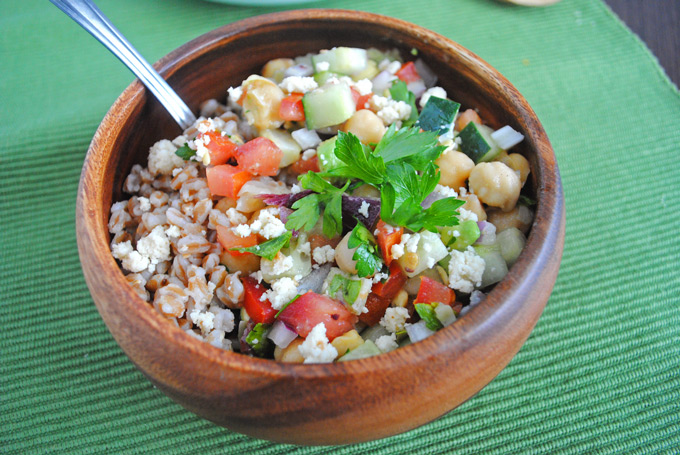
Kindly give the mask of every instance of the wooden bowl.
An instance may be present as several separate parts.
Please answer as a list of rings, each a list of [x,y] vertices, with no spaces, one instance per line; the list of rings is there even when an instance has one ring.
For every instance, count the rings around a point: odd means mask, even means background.
[[[526,136],[518,148],[528,159],[532,168],[530,186],[538,201],[535,219],[524,251],[509,273],[480,304],[455,323],[427,339],[383,355],[346,363],[309,365],[280,363],[224,351],[195,339],[167,323],[154,309],[136,296],[110,252],[107,225],[111,203],[121,198],[122,182],[133,164],[145,162],[149,147],[160,138],[174,138],[180,129],[139,82],[132,83],[118,98],[98,129],[86,157],[78,192],[77,211],[78,246],[85,278],[100,314],[119,345],[139,369],[164,393],[191,411],[229,429],[255,437],[296,444],[345,444],[377,439],[404,432],[434,420],[473,396],[499,373],[519,350],[537,321],[552,290],[558,271],[564,240],[564,207],[561,184],[553,150],[539,121],[523,97],[505,78],[474,54],[442,36],[409,23],[363,12],[313,9],[264,15],[236,22],[199,37],[166,56],[154,65],[195,111],[202,99],[226,97],[226,89],[259,70],[267,60],[278,57],[291,57],[339,45],[360,47],[397,48],[407,57],[412,49],[437,73],[449,96],[467,107],[477,107],[482,117],[495,127],[508,124]]]

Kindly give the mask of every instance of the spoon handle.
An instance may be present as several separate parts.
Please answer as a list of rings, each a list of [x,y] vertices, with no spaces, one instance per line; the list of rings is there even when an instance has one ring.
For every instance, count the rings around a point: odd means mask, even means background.
[[[91,0],[49,0],[77,23],[90,33],[115,55],[135,74],[163,105],[182,129],[186,129],[196,121],[196,117],[180,97],[153,68],[134,48],[125,37],[121,34]]]

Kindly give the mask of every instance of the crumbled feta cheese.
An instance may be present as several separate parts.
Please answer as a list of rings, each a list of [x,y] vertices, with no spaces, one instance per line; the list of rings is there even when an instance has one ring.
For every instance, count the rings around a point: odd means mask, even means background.
[[[204,336],[208,334],[214,328],[214,324],[215,314],[209,312],[205,312],[198,309],[194,309],[190,314],[190,318],[196,326],[197,325],[200,329]]]
[[[227,89],[228,95],[228,99],[230,106],[239,106],[238,104],[238,100],[242,97],[243,93],[243,89],[241,85],[237,87],[230,87]]]
[[[313,260],[318,264],[330,263],[335,260],[335,251],[331,245],[325,245],[320,247],[314,248],[312,256]]]
[[[298,243],[297,250],[299,253],[308,256],[312,255],[311,254],[311,246],[310,242],[306,241],[302,243]]]
[[[296,194],[300,192],[302,190],[300,186],[296,183],[294,183],[291,188],[291,194]]]
[[[366,218],[370,217],[369,216],[369,212],[370,204],[365,201],[362,201],[362,203],[358,211],[359,214]]]
[[[235,225],[244,224],[247,222],[247,217],[233,207],[226,210],[226,215],[231,225]]]
[[[316,149],[309,149],[307,150],[306,150],[302,153],[301,158],[303,160],[308,160],[314,157],[317,153]]]
[[[279,208],[268,208],[260,211],[257,219],[253,221],[249,228],[252,233],[258,233],[267,239],[271,239],[283,235],[286,231],[285,224],[278,218],[276,216],[279,212]]]
[[[377,95],[372,95],[370,102],[373,108],[377,110],[376,115],[382,120],[385,125],[390,125],[395,122],[408,119],[411,114],[411,106],[403,101],[397,101],[393,99]]]
[[[391,254],[393,259],[398,259],[404,255],[405,254],[404,245],[403,243],[398,243],[400,244],[396,244],[392,245],[391,250]],[[408,234],[402,234],[402,240],[404,236],[411,236]]]
[[[235,319],[234,314],[232,311],[214,306],[211,306],[209,310],[211,313],[215,315],[213,323],[216,330],[221,330],[224,332],[229,333],[233,331],[235,327]]]
[[[366,302],[369,294],[370,294],[373,284],[372,278],[360,278],[361,286],[357,297],[350,307],[350,311],[354,314],[359,315],[363,313],[368,313],[368,308],[366,308]]]
[[[459,222],[470,220],[477,222],[478,218],[477,214],[470,210],[461,207],[461,208],[458,209],[459,214]]]
[[[137,249],[140,254],[148,258],[150,266],[154,266],[160,262],[170,260],[170,242],[163,227],[159,225],[154,228],[150,233],[140,239],[137,243]]]
[[[367,95],[371,93],[372,93],[373,84],[372,84],[371,80],[367,79],[362,79],[354,83],[354,87],[360,95]]]
[[[404,330],[406,321],[409,317],[408,309],[401,307],[388,307],[386,310],[384,315],[379,322],[380,326],[381,325],[391,333],[395,333]]]
[[[196,153],[192,159],[201,162],[207,167],[210,163],[210,152],[207,146],[210,141],[210,136],[202,136],[194,140],[194,144],[196,149]]]
[[[273,261],[268,261],[264,258],[261,262],[261,267],[264,273],[271,271],[271,275],[280,275],[292,269],[294,264],[292,256],[287,256],[280,252],[278,252]],[[268,267],[272,270],[267,270]]]
[[[257,271],[250,274],[250,277],[254,279],[259,283],[261,283],[263,279],[262,271],[260,270]]]
[[[305,93],[315,89],[319,86],[313,77],[290,76],[283,79],[283,80],[278,86],[289,93]]]
[[[304,341],[304,342],[299,345],[298,349],[300,353],[304,358],[304,363],[328,363],[333,361],[338,355],[337,349],[331,344],[326,336],[326,328],[323,323],[319,323],[313,328]]]
[[[377,283],[387,279],[389,278],[389,275],[385,273],[380,272],[376,274],[375,274],[372,279],[373,283]]]
[[[437,184],[434,189],[433,192],[440,194],[445,197],[454,197],[454,198],[458,197],[458,195],[456,191],[452,188],[444,185]]]
[[[164,139],[157,142],[150,148],[148,160],[148,170],[154,175],[160,174],[165,175],[170,175],[173,171],[173,169],[182,167],[184,164],[184,160],[175,154],[177,148],[171,141]]]
[[[147,212],[151,210],[151,204],[149,199],[145,197],[140,197],[138,198],[139,206],[140,210],[143,212]]]
[[[279,310],[287,303],[297,295],[297,285],[296,281],[288,277],[284,277],[271,283],[271,289],[264,294],[271,304],[273,309]]]
[[[421,238],[421,234],[416,233],[414,234],[413,234],[406,240],[405,245],[405,250],[409,252],[414,253],[416,252]]]
[[[179,227],[175,225],[172,225],[166,229],[165,232],[167,237],[172,238],[178,238],[181,234]]]
[[[424,107],[431,96],[434,96],[438,98],[446,99],[447,95],[446,91],[441,87],[436,86],[432,87],[424,92],[419,102],[421,107]]]
[[[316,72],[319,72],[328,71],[330,67],[330,62],[324,61],[319,61],[321,62],[317,62],[315,65]]]
[[[133,250],[131,243],[131,241],[127,241],[113,244],[112,247],[112,255],[117,259],[122,260],[132,252]]]
[[[248,236],[251,235],[251,230],[249,225],[245,224],[240,224],[232,228],[232,231],[239,236],[243,238]]]
[[[402,65],[399,61],[395,60],[393,61],[386,58],[380,62],[378,66],[379,70],[384,71],[386,71],[392,74],[394,74],[400,69]]]
[[[378,348],[384,353],[391,351],[399,347],[396,341],[396,336],[393,332],[392,334],[380,336],[380,337],[376,339],[375,343]]]
[[[480,286],[482,277],[485,267],[485,263],[484,259],[477,255],[472,247],[468,247],[465,251],[461,252],[453,249],[450,254],[451,258],[448,269],[449,273],[449,286],[453,289],[466,293],[470,293],[474,290],[475,286]]]
[[[134,250],[131,253],[122,259],[122,266],[123,268],[135,273],[140,272],[150,267],[150,262],[148,257],[141,255],[138,251]]]

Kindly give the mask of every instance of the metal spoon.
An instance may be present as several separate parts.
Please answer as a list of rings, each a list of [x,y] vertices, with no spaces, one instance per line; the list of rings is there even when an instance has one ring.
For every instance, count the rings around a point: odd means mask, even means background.
[[[49,0],[67,15],[91,34],[123,62],[142,82],[154,95],[172,116],[182,129],[186,129],[196,121],[196,117],[180,97],[137,51],[98,8],[91,0]]]

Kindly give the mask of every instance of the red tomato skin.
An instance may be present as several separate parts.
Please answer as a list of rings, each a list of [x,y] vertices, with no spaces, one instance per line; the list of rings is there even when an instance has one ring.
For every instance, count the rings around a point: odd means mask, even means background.
[[[355,103],[355,107],[357,111],[364,109],[368,109],[367,103],[374,94],[370,93],[365,95],[361,95],[355,88],[351,88],[352,96]]]
[[[227,163],[235,154],[237,147],[228,137],[222,135],[218,132],[214,131],[210,131],[199,135],[199,138],[205,136],[209,137],[209,140],[205,147],[209,150],[210,158],[210,164],[214,166]]]
[[[390,275],[384,283],[382,282],[375,283],[372,288],[372,293],[374,293],[380,297],[385,298],[391,301],[399,292],[403,287],[408,279],[398,262],[394,261],[389,265]]]
[[[254,279],[248,276],[241,278],[244,286],[244,307],[251,319],[257,323],[270,324],[274,322],[277,310],[273,309],[270,302],[266,299],[264,301],[260,300],[266,289]]]
[[[321,172],[318,163],[318,158],[316,155],[306,160],[300,159],[292,164],[291,164],[289,169],[294,173],[300,175],[305,174],[309,171],[316,172]]]
[[[209,188],[213,196],[225,196],[236,199],[241,188],[245,183],[253,178],[252,174],[244,170],[234,166],[224,164],[206,168],[206,176]]]
[[[263,137],[258,137],[238,147],[236,154],[238,163],[238,167],[253,174],[263,176],[273,176],[277,174],[283,153],[275,143],[268,139]]]
[[[414,303],[425,303],[430,304],[436,302],[448,305],[452,305],[455,299],[455,293],[451,288],[428,277],[422,276],[419,290]]]
[[[313,328],[320,323],[324,323],[327,337],[330,341],[352,329],[357,321],[357,317],[351,313],[343,303],[330,297],[309,291],[288,305],[281,313],[278,318],[302,337],[307,337]]]
[[[391,250],[392,246],[400,243],[402,235],[404,231],[403,227],[393,227],[389,225],[381,220],[379,220],[376,228],[378,232],[376,241],[380,247],[383,258],[386,264],[390,265],[393,259],[392,257]]]
[[[224,249],[227,252],[233,256],[238,256],[251,255],[252,253],[247,252],[231,251],[230,248],[243,247],[251,247],[258,244],[258,238],[256,234],[252,234],[246,237],[241,237],[236,234],[228,227],[218,225],[216,227],[217,235],[217,239]]]
[[[369,311],[359,315],[359,320],[369,326],[372,326],[378,323],[385,313],[386,310],[390,305],[391,300],[386,298],[381,297],[372,292],[369,295],[366,302],[366,307]]]
[[[303,94],[297,93],[293,93],[283,98],[279,110],[279,116],[282,120],[289,121],[304,121],[305,119],[304,108],[302,102]]]
[[[408,84],[409,83],[414,82],[422,78],[418,73],[414,63],[412,62],[408,62],[401,67],[395,74],[398,78]]]

